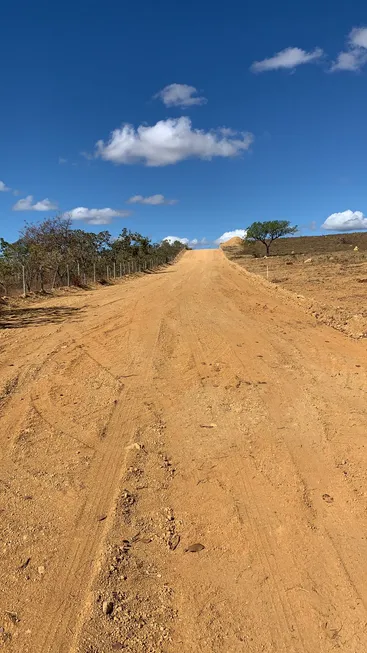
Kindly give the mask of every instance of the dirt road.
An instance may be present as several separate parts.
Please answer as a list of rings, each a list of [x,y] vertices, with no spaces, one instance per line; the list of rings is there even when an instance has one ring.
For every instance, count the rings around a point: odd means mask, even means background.
[[[339,650],[350,653],[367,651],[367,533],[366,346],[318,323],[292,297],[237,268],[218,251],[187,252],[175,266],[113,287],[70,297],[56,298],[4,318],[0,338],[1,383],[0,546],[0,648],[12,653],[108,653],[119,649],[135,653],[324,653]]]

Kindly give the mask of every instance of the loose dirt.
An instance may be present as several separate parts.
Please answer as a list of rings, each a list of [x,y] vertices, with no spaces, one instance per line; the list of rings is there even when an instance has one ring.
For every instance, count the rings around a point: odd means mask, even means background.
[[[231,239],[221,244],[221,248],[225,248],[223,249],[234,247],[242,247],[243,243],[243,239],[242,239],[239,237],[232,237]]]
[[[8,653],[109,653],[120,649],[134,653],[299,653],[332,652],[361,653],[367,650],[367,554],[366,341],[354,341],[310,316],[298,300],[229,262],[221,251],[187,252],[175,266],[116,287],[49,300],[3,320],[0,345],[1,376],[0,551],[0,645]]]
[[[346,252],[335,252],[327,254],[286,256],[272,256],[268,258],[254,258],[250,256],[241,256],[240,249],[231,249],[230,257],[250,272],[260,275],[275,284],[300,296],[305,300],[305,306],[317,319],[355,338],[367,338],[367,312],[366,305],[367,273],[367,252],[356,251]]]

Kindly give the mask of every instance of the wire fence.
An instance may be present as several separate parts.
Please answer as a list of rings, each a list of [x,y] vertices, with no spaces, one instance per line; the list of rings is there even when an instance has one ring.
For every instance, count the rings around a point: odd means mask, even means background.
[[[136,258],[126,259],[119,261],[108,261],[101,259],[94,261],[82,262],[78,261],[72,262],[60,261],[55,269],[41,263],[35,268],[29,265],[18,264],[6,271],[0,271],[0,295],[9,297],[24,296],[35,293],[44,293],[51,292],[57,289],[71,287],[86,287],[96,284],[106,285],[129,275],[140,273],[150,272],[170,263],[177,257],[176,256]]]

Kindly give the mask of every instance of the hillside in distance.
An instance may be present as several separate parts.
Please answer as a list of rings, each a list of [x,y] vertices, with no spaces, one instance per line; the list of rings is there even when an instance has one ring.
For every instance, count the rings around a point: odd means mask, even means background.
[[[282,256],[294,254],[303,254],[307,255],[318,254],[323,254],[341,251],[351,251],[357,246],[360,251],[367,251],[367,232],[354,232],[356,233],[332,234],[317,236],[298,236],[285,238],[281,238],[273,242],[271,249],[271,255],[276,256]],[[241,255],[246,255],[265,256],[265,248],[263,244],[259,242],[242,241],[240,238],[236,237],[221,246],[227,251],[225,252],[235,255],[241,251]]]

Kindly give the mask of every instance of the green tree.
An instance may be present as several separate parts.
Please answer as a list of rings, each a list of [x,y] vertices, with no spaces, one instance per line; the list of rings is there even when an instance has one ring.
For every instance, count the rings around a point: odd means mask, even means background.
[[[45,291],[47,286],[53,288],[57,285],[63,285],[67,282],[78,283],[83,279],[101,277],[101,269],[104,276],[108,267],[115,272],[118,265],[129,264],[129,270],[147,269],[154,265],[170,263],[185,246],[179,242],[171,244],[166,241],[159,243],[152,243],[150,238],[124,228],[116,240],[107,230],[96,233],[72,228],[72,221],[61,216],[57,216],[37,223],[25,224],[16,242],[10,244],[0,237],[0,291],[6,294],[14,286],[18,287],[22,282],[23,273],[27,292],[31,292],[35,287]],[[135,264],[130,268],[131,263]]]
[[[248,226],[246,238],[248,240],[258,241],[264,244],[266,248],[266,255],[270,256],[270,247],[274,240],[278,239],[287,235],[292,235],[296,233],[299,227],[295,226],[291,226],[290,222],[285,220],[273,220],[275,221],[255,222]]]

